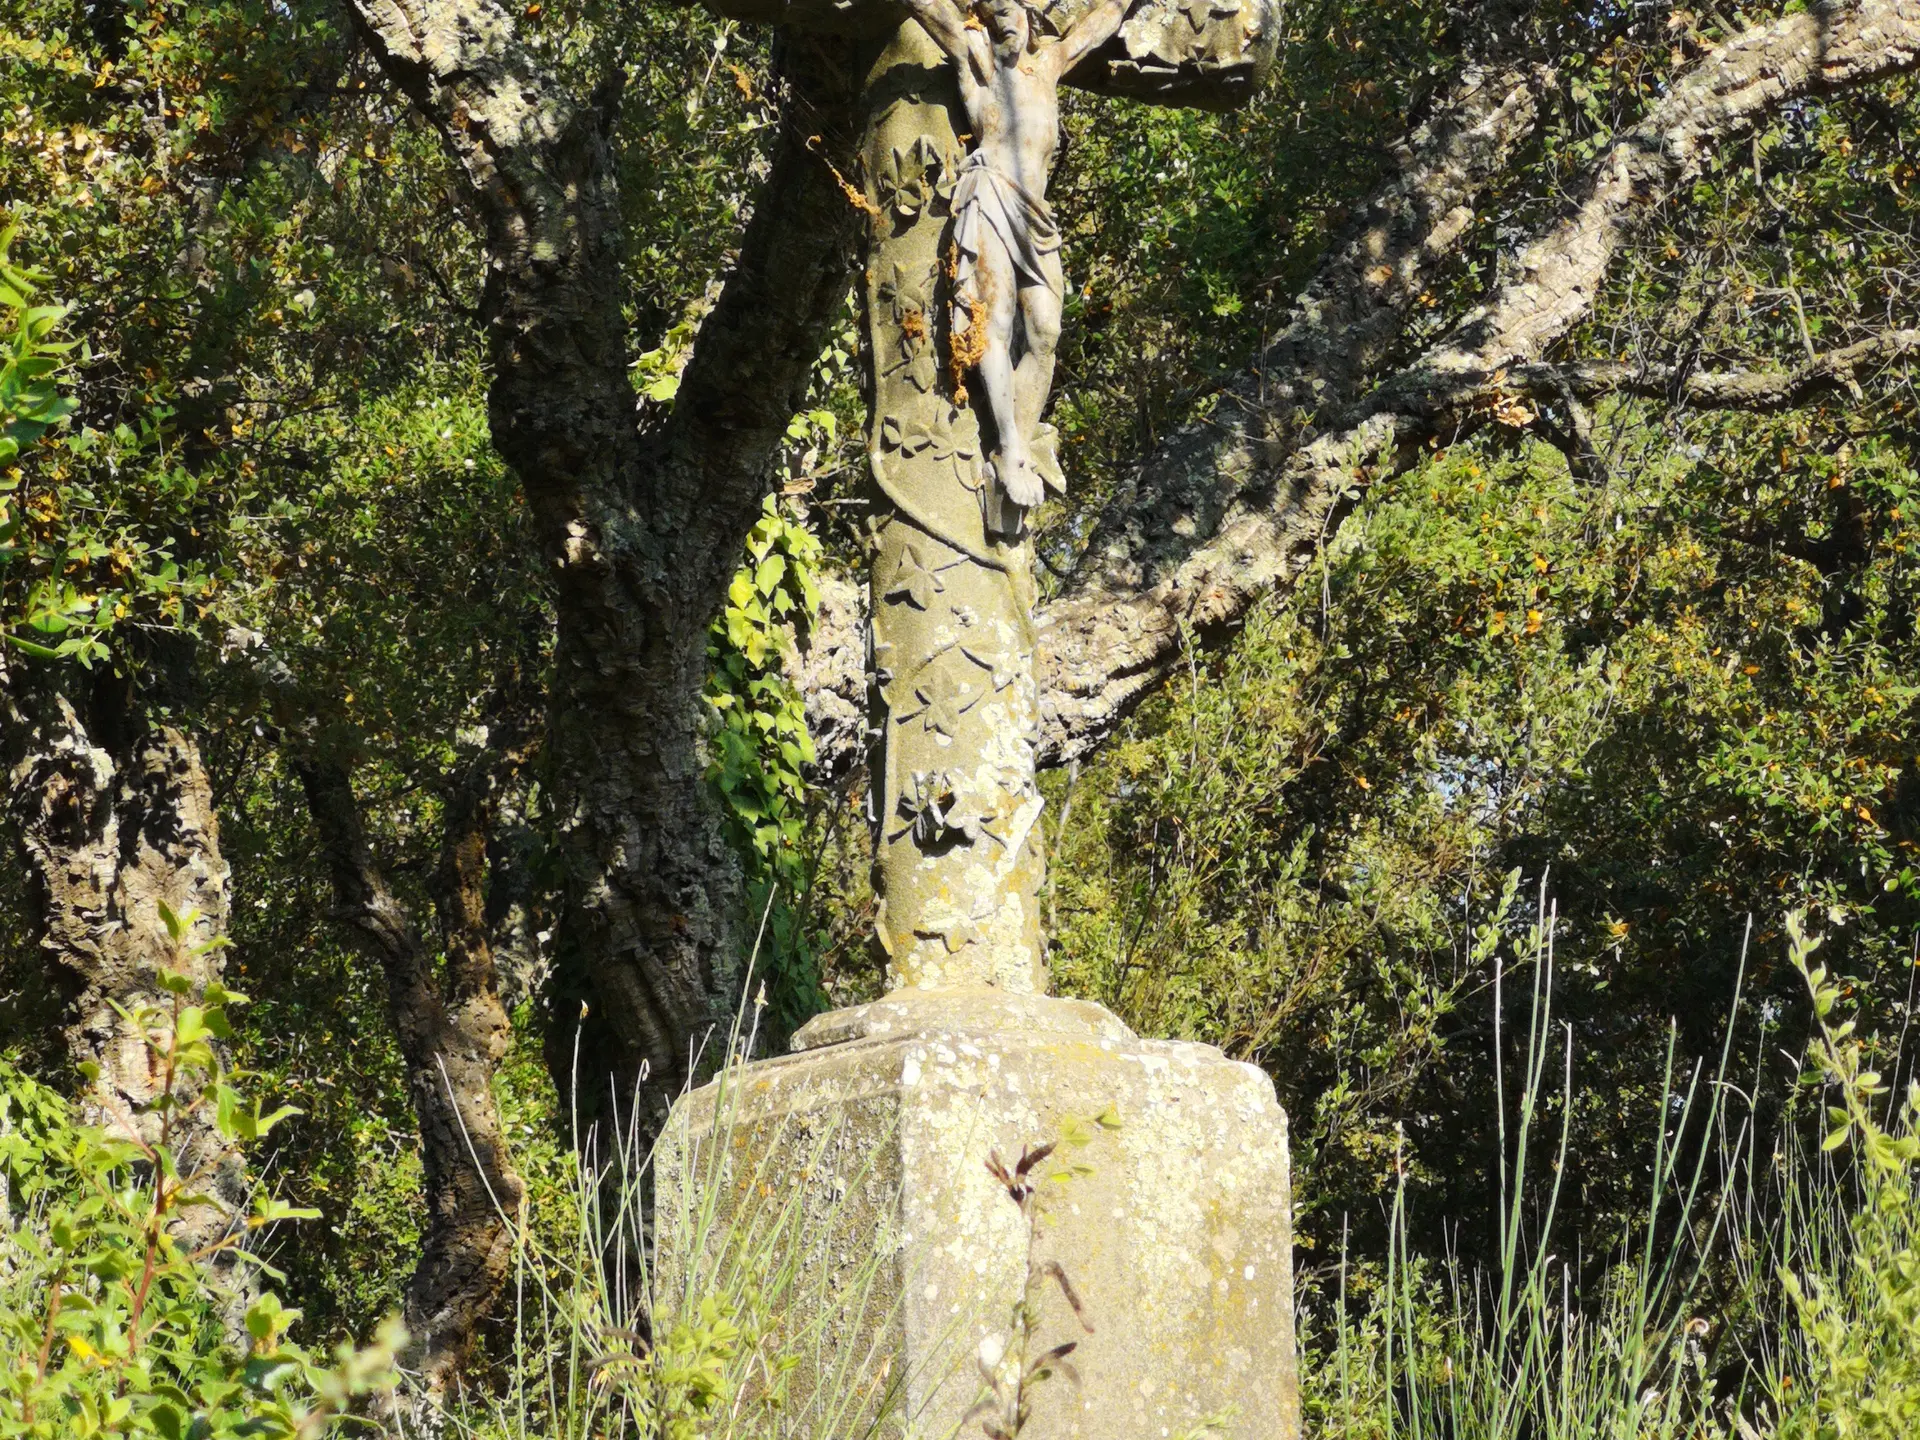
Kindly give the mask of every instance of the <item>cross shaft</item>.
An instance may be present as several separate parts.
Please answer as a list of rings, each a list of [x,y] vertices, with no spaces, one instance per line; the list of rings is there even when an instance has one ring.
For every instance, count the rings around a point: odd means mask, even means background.
[[[895,990],[984,986],[1028,994],[1047,990],[1039,894],[1045,871],[1035,759],[1040,705],[1034,678],[1032,545],[1025,518],[1049,488],[1065,488],[1052,430],[1043,421],[1063,297],[1060,231],[1044,198],[1058,133],[1057,83],[1164,104],[1226,109],[1246,99],[1270,62],[1278,36],[1275,0],[1058,0],[1051,8],[1008,0],[907,0],[904,7],[881,0],[709,0],[720,14],[860,36],[868,63],[860,185],[869,222],[862,287],[873,504],[870,514],[870,713],[877,746],[869,806],[875,840],[876,936]]]

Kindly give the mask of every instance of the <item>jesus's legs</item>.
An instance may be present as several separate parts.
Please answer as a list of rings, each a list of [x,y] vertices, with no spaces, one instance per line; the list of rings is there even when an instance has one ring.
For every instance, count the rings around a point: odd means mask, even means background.
[[[1019,403],[1021,434],[1035,435],[1051,388],[1056,349],[1061,329],[1063,278],[1057,254],[1049,253],[1044,258],[1047,263],[1047,284],[1023,284],[1018,292],[1023,332],[1023,352],[1015,369],[1015,388]]]
[[[977,297],[985,303],[986,336],[976,367],[998,438],[992,459],[995,475],[1010,501],[1024,507],[1036,506],[1044,496],[1044,485],[1031,460],[1026,428],[1023,424],[1012,351],[1015,328],[1022,309],[1016,271],[997,235],[989,227],[974,269]]]

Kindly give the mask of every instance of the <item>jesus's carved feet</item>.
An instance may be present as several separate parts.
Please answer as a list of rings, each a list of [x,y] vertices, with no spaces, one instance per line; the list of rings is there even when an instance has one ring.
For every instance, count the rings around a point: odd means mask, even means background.
[[[1023,451],[1018,453],[1003,450],[994,460],[995,475],[1010,501],[1022,507],[1032,508],[1040,504],[1046,493],[1042,476],[1029,455]]]

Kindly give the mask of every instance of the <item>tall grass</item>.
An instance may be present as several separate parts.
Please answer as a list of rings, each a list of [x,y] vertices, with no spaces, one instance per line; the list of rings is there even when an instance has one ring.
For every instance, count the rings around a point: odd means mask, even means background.
[[[755,1127],[746,1145],[738,1080],[756,1036],[737,1019],[703,1114],[645,1145],[636,1125],[593,1134],[576,1159],[571,1198],[577,1221],[565,1245],[540,1247],[526,1215],[504,1216],[516,1240],[511,1353],[495,1389],[472,1394],[414,1426],[474,1440],[597,1440],[608,1436],[693,1440],[860,1440],[885,1429],[898,1413],[906,1376],[873,1341],[851,1345],[848,1337],[885,1334],[891,1242],[874,1233],[850,1258],[835,1196],[788,1183],[795,1172],[826,1174],[839,1136],[832,1124],[804,1131],[789,1122]],[[839,1192],[858,1192],[858,1173]],[[669,1181],[654,1185],[664,1164]]]
[[[1488,1267],[1416,1252],[1407,1166],[1397,1167],[1386,1256],[1342,1257],[1336,1276],[1300,1295],[1306,1434],[1324,1440],[1900,1440],[1920,1436],[1920,1086],[1893,1095],[1839,1008],[1841,987],[1812,960],[1819,943],[1790,921],[1789,958],[1805,977],[1817,1025],[1804,1076],[1776,1140],[1762,1141],[1754,1119],[1760,1072],[1736,1076],[1731,1038],[1709,1064],[1681,1065],[1670,1033],[1643,1206],[1598,1268],[1584,1265],[1579,1237],[1560,1233],[1560,1187],[1577,1114],[1574,1033],[1554,1016],[1554,912],[1544,903],[1518,950],[1527,975],[1519,1074],[1497,1076],[1505,1166],[1496,1178],[1500,1248]],[[849,1262],[843,1219],[781,1176],[845,1172],[832,1127],[740,1136],[738,1067],[753,1041],[736,1027],[707,1117],[681,1147],[657,1214],[642,1203],[657,1154],[616,1133],[605,1157],[588,1147],[575,1174],[578,1223],[568,1245],[540,1252],[520,1216],[513,1352],[504,1386],[458,1405],[436,1423],[471,1440],[586,1440],[602,1436],[847,1440],[901,1429],[906,1378],[870,1338],[885,1330],[891,1240],[870,1235]]]
[[[1794,1101],[1778,1142],[1761,1155],[1751,1100],[1732,1082],[1730,1037],[1709,1077],[1699,1064],[1678,1075],[1671,1034],[1643,1211],[1592,1295],[1582,1291],[1579,1240],[1555,1229],[1575,1096],[1573,1034],[1552,1013],[1553,913],[1545,904],[1522,949],[1533,970],[1524,1058],[1509,1131],[1501,1083],[1500,1251],[1490,1268],[1470,1271],[1451,1258],[1413,1254],[1406,1170],[1400,1166],[1380,1282],[1355,1301],[1344,1254],[1330,1293],[1301,1296],[1307,1433],[1335,1440],[1887,1440],[1920,1438],[1920,1213],[1915,1203],[1920,1087],[1894,1098],[1867,1064],[1865,1045],[1834,1012],[1840,988],[1810,960],[1818,944],[1792,919],[1788,958],[1807,978],[1818,1022],[1803,1097],[1828,1102],[1820,1147],[1803,1144]],[[1561,1099],[1558,1133],[1541,1133],[1552,1092]]]

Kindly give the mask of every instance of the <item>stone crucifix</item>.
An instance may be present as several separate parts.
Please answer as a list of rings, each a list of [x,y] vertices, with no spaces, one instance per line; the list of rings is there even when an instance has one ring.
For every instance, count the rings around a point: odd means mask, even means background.
[[[723,14],[854,35],[864,40],[867,121],[860,182],[871,221],[863,269],[873,506],[870,523],[872,729],[877,741],[870,800],[876,847],[877,935],[896,991],[983,985],[1026,994],[1046,991],[1038,893],[1045,874],[1035,760],[1040,705],[1035,691],[1032,553],[1024,519],[1049,489],[1065,490],[1053,429],[1043,421],[1063,305],[1062,233],[1044,197],[1058,146],[1060,84],[1169,104],[1226,110],[1245,100],[1270,62],[1277,37],[1277,0],[976,0],[903,0],[709,0]]]
[[[1033,1414],[1021,1433],[1065,1440],[1150,1440],[1218,1425],[1234,1440],[1298,1440],[1286,1122],[1269,1077],[1206,1046],[1143,1040],[1097,1004],[1048,996],[1038,894],[1043,877],[1030,507],[1062,482],[1053,433],[1043,418],[1063,300],[1061,232],[1045,200],[1061,82],[1168,103],[1226,107],[1247,96],[1272,53],[1275,0],[1061,0],[1046,9],[1012,0],[902,0],[908,13],[874,0],[710,0],[866,36],[862,203],[871,220],[863,272],[872,500],[870,652],[878,942],[887,955],[891,994],[814,1018],[793,1037],[793,1053],[757,1062],[682,1098],[656,1153],[656,1253],[667,1297],[697,1294],[679,1278],[718,1261],[713,1239],[764,1203],[796,1206],[805,1315],[824,1317],[820,1358],[797,1371],[780,1403],[799,1434],[826,1408],[873,1420],[886,1437],[978,1435],[983,1398]],[[1048,1178],[1045,1223],[1024,1221],[986,1163],[1058,1138],[1086,1148],[1069,1191]],[[1018,1391],[1032,1360],[1070,1347],[1081,1381]],[[1076,1303],[1033,1287],[1044,1274],[1070,1275]],[[721,1227],[697,1221],[712,1194],[736,1217]]]
[[[988,0],[970,12],[954,0],[906,0],[915,20],[891,35],[870,71],[865,187],[874,213],[865,277],[871,396],[870,458],[878,497],[871,558],[874,727],[880,737],[873,786],[879,938],[895,989],[980,985],[1043,993],[1047,989],[1038,897],[1045,867],[1035,766],[1040,698],[1035,694],[1032,555],[1023,519],[1047,489],[1065,490],[1053,428],[1043,422],[1063,304],[1062,234],[1044,197],[1059,141],[1058,85],[1067,82],[1169,102],[1226,107],[1247,95],[1271,55],[1277,20],[1264,0],[1145,0],[1064,0],[1049,10],[1012,0]]]

